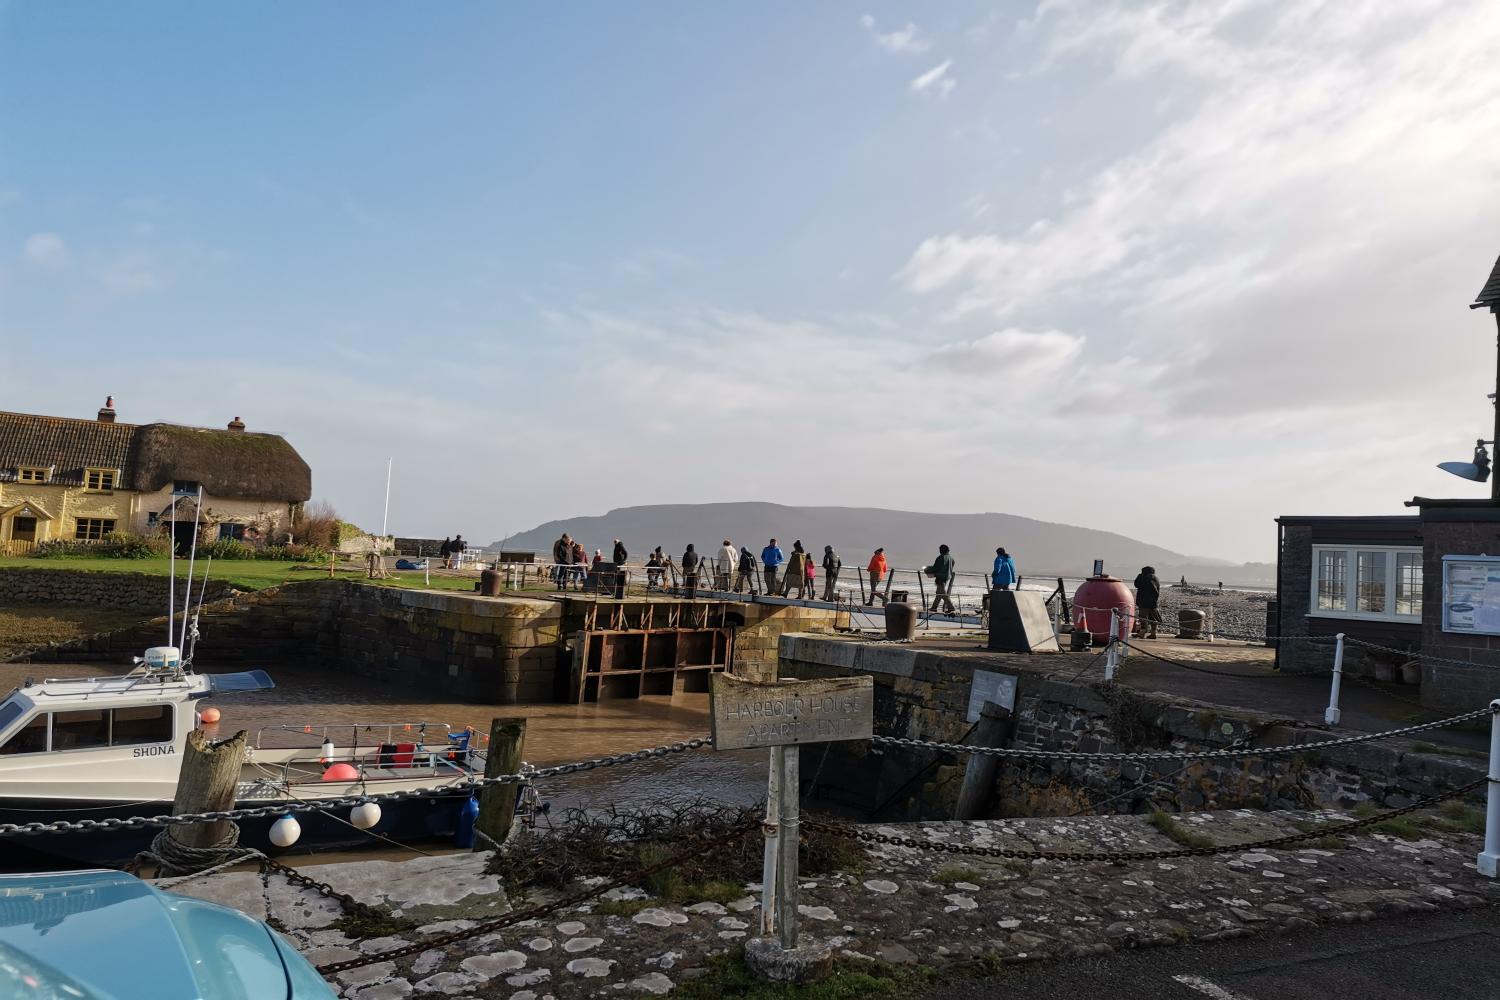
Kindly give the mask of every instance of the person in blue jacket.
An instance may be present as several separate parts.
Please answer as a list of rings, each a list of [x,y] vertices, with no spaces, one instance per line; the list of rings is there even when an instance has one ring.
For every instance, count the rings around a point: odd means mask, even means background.
[[[777,545],[776,539],[772,538],[761,554],[761,560],[764,571],[766,594],[771,595],[778,593],[777,584],[778,569],[786,561],[783,552]]]
[[[1004,547],[998,547],[996,551],[996,557],[993,564],[992,579],[992,587],[997,590],[1010,590],[1017,580],[1017,574],[1014,560],[1006,551]]]

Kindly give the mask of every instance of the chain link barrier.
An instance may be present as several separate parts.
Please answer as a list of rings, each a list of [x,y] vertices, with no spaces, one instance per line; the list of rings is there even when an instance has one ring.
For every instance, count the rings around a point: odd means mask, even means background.
[[[288,800],[262,806],[175,815],[116,817],[70,821],[11,823],[0,824],[0,837],[79,832],[113,831],[254,818],[349,807],[361,804],[467,795],[486,787],[508,784],[528,784],[538,779],[657,759],[711,745],[711,738],[704,736],[657,747],[565,764],[490,777],[475,777],[441,786],[377,793],[304,800]]]
[[[429,938],[399,948],[318,966],[317,971],[326,977],[345,971],[441,948],[581,904],[615,889],[635,885],[651,876],[699,855],[705,850],[717,847],[761,830],[761,820],[751,820],[719,837],[673,855],[657,863],[617,877],[585,890],[522,910],[518,910],[472,927]],[[333,890],[324,883],[315,883],[296,872],[299,883],[344,901],[350,898]],[[350,900],[356,907],[365,905]]]
[[[1145,851],[1108,851],[1098,852],[1031,850],[951,844],[856,830],[847,826],[803,818],[802,826],[846,839],[903,847],[945,854],[1024,860],[1125,863],[1131,861],[1202,857],[1277,848],[1332,835],[1344,835],[1406,815],[1470,793],[1489,782],[1487,777],[1482,777],[1447,792],[1425,798],[1411,805],[1361,819],[1324,824],[1307,831],[1238,844]]]
[[[895,737],[871,736],[871,742],[877,745],[942,752],[975,754],[1033,760],[1059,760],[1125,762],[1133,760],[1216,760],[1253,757],[1288,756],[1394,738],[1476,720],[1492,715],[1492,708],[1487,707],[1462,714],[1392,730],[1315,742],[1263,748],[1238,748],[1198,751],[1179,751],[1093,752],[983,747]]]

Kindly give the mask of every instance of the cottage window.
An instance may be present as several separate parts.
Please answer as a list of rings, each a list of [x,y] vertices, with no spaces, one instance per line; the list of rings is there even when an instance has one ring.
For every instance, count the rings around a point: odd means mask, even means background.
[[[230,540],[239,541],[243,540],[245,532],[245,525],[240,523],[223,523],[218,526],[218,536],[219,540]]]
[[[50,478],[50,470],[46,468],[30,467],[23,467],[18,469],[17,478],[20,483],[47,483]]]
[[[116,481],[116,474],[114,470],[100,469],[86,469],[85,484],[87,490],[102,492],[112,491],[115,487]]]
[[[1313,551],[1312,596],[1310,612],[1315,616],[1342,618],[1370,618],[1395,621],[1419,620],[1422,612],[1422,557],[1419,549],[1316,546]]]
[[[175,495],[184,495],[195,496],[199,494],[202,485],[198,481],[178,480],[174,480],[172,492]]]
[[[98,540],[115,531],[116,519],[88,518],[78,518],[76,524],[75,539],[84,540]]]

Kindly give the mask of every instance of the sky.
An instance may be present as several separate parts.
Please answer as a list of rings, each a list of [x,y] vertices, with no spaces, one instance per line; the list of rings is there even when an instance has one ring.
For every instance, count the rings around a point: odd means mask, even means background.
[[[1493,428],[1494,317],[1468,308],[1500,251],[1500,6],[1489,0],[954,3],[257,4],[0,2],[0,409],[89,417],[113,393],[122,421],[221,425],[238,414],[254,430],[284,432],[313,467],[314,493],[369,530],[382,523],[387,460],[392,460],[391,532],[495,540],[547,520],[638,504],[743,500],[1015,514],[1112,530],[1192,555],[1272,560],[1276,515],[1400,513],[1411,496],[1484,496],[1488,490],[1437,471]]]

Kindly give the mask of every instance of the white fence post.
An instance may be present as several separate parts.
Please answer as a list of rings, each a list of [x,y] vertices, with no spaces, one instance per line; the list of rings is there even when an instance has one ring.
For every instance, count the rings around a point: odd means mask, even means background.
[[[1119,617],[1117,608],[1111,608],[1110,617],[1109,637],[1106,652],[1106,660],[1104,678],[1107,681],[1113,680],[1118,664]]]
[[[760,933],[761,937],[770,937],[775,934],[777,925],[776,916],[778,896],[781,807],[781,788],[784,753],[785,747],[773,746],[770,751],[766,816],[763,826],[765,841],[764,847]]]
[[[1492,878],[1497,877],[1497,870],[1500,866],[1500,700],[1494,700],[1490,704],[1492,722],[1490,754],[1488,770],[1487,803],[1484,849],[1477,857],[1477,867],[1480,874]]]
[[[1325,723],[1329,725],[1337,725],[1341,718],[1341,710],[1339,704],[1344,654],[1345,633],[1337,633],[1336,638],[1336,645],[1331,684],[1329,705],[1325,713]]]

